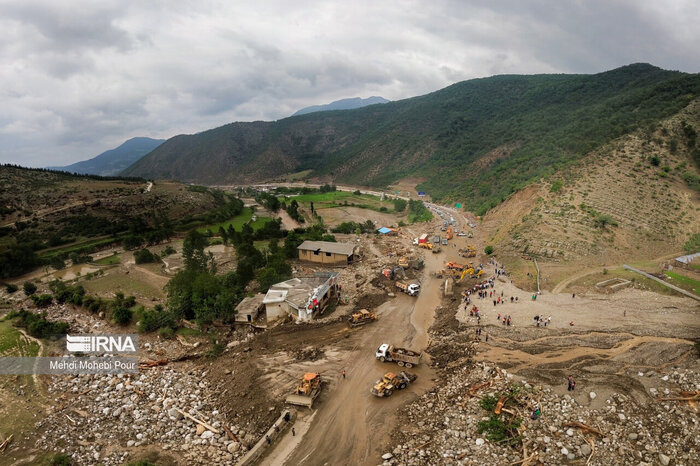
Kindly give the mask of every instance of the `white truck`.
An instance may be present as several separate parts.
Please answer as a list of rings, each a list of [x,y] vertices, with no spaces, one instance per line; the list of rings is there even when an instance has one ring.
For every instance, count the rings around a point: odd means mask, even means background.
[[[396,283],[396,287],[402,291],[410,296],[417,296],[420,291],[420,285],[413,283],[410,284],[398,281]]]
[[[422,356],[421,352],[414,351],[409,349],[396,347],[389,344],[384,343],[376,350],[375,357],[382,362],[396,362],[400,366],[410,368],[419,363]]]

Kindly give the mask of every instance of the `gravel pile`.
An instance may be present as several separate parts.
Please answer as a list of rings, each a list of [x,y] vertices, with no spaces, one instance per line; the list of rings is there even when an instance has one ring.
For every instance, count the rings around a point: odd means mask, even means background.
[[[478,434],[478,423],[490,415],[478,404],[481,396],[500,393],[513,385],[521,387],[521,393],[542,411],[537,421],[530,418],[532,412],[526,408],[519,410],[523,418],[522,441],[529,457],[534,453],[529,464],[585,464],[592,452],[590,465],[669,465],[687,465],[700,464],[700,425],[696,411],[686,402],[669,401],[659,402],[650,397],[643,405],[620,393],[613,393],[598,410],[583,406],[568,394],[560,395],[547,388],[533,387],[525,382],[513,382],[513,375],[480,363],[473,367],[464,367],[451,373],[441,386],[426,394],[404,409],[401,430],[394,433],[395,448],[383,455],[384,465],[501,464],[513,463],[523,459],[523,446],[509,447],[493,443],[486,438],[486,433]],[[700,390],[700,374],[689,370],[652,375],[662,384],[673,380],[681,390]],[[602,432],[602,436],[565,424],[577,421]],[[469,389],[490,380],[492,384],[469,396]],[[663,390],[652,388],[649,395],[655,396]],[[593,401],[598,395],[590,391],[588,398]]]
[[[230,440],[223,428],[226,420],[216,407],[216,398],[205,379],[206,374],[200,371],[183,373],[164,367],[145,371],[137,375],[84,375],[59,378],[55,377],[48,387],[49,393],[54,399],[56,411],[36,425],[43,434],[37,443],[40,448],[53,453],[64,452],[77,464],[96,464],[115,465],[130,461],[141,446],[154,445],[165,451],[173,451],[175,456],[186,460],[187,464],[233,464],[257,440],[254,436],[234,425],[228,424],[238,441]],[[221,432],[216,434],[180,414],[176,407],[209,424]]]
[[[676,389],[651,388],[648,400],[641,404],[630,397],[615,392],[604,401],[594,392],[587,393],[588,402],[598,398],[597,409],[582,405],[567,393],[558,395],[551,388],[533,387],[525,382],[514,382],[514,377],[502,370],[480,363],[472,367],[465,366],[446,374],[436,388],[405,408],[402,413],[401,428],[393,434],[394,448],[382,456],[384,465],[460,465],[508,464],[523,460],[523,443],[527,450],[530,465],[585,464],[591,454],[590,465],[700,465],[700,426],[697,414],[688,402],[656,401],[653,397],[669,391],[671,397],[679,390],[700,391],[700,374],[691,370],[680,370],[650,374],[658,380],[660,386],[672,383]],[[513,448],[489,441],[484,433],[478,434],[478,422],[488,419],[489,413],[480,406],[480,397],[489,394],[497,395],[512,386],[520,387],[520,393],[531,406],[539,406],[542,415],[536,420],[531,420],[531,408],[514,408],[523,418],[522,443]],[[582,423],[601,432],[603,436],[566,424],[573,422]],[[478,390],[470,397],[469,389],[490,380],[492,385]]]

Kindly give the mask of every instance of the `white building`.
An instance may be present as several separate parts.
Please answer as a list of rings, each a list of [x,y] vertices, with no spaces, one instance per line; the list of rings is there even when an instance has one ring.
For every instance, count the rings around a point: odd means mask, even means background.
[[[311,277],[294,278],[271,286],[263,300],[268,321],[284,318],[291,315],[298,321],[310,321],[317,315],[323,313],[331,299],[336,299],[340,288],[337,282],[338,272],[320,272]]]

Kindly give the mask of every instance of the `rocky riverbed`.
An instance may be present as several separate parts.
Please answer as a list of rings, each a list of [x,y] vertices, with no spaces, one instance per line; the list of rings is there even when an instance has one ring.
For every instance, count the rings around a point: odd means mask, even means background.
[[[481,363],[452,371],[436,388],[405,408],[402,413],[402,428],[394,434],[394,448],[383,455],[384,465],[434,465],[535,464],[555,465],[568,464],[615,465],[700,465],[700,426],[695,405],[686,401],[656,401],[655,396],[672,397],[681,390],[692,391],[700,390],[700,374],[691,370],[671,370],[663,373],[652,371],[637,376],[655,379],[659,388],[650,387],[648,400],[641,403],[621,393],[613,393],[602,401],[594,391],[586,393],[586,403],[581,403],[568,393],[558,393],[551,387],[533,386],[500,369]],[[488,431],[479,433],[479,422],[488,420],[491,413],[483,408],[481,401],[487,395],[500,395],[511,390],[517,391],[519,402],[509,409],[515,416],[502,411],[501,416],[506,421],[515,417],[522,419],[518,439],[510,446],[488,440]],[[541,414],[535,421],[531,414],[538,406]]]

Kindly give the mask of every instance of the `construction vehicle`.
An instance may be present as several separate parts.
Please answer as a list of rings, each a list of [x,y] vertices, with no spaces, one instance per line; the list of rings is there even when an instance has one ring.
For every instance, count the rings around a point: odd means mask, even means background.
[[[431,250],[433,249],[433,245],[429,243],[425,242],[418,244],[420,248],[423,248]]]
[[[405,271],[403,268],[404,267],[396,266],[395,267],[383,269],[382,272],[383,275],[392,280],[394,280],[396,276],[400,274],[405,280],[406,276]]]
[[[410,267],[416,270],[420,270],[424,268],[424,263],[423,259],[410,259],[409,262]]]
[[[476,249],[474,246],[470,244],[464,249],[459,249],[458,253],[459,252],[460,256],[465,257],[475,257],[476,255]]]
[[[402,371],[398,375],[391,372],[387,372],[381,379],[375,382],[375,384],[370,391],[374,395],[380,397],[387,397],[392,395],[395,390],[400,390],[404,389],[412,382],[416,380],[417,376],[418,375]]]
[[[305,373],[300,384],[296,388],[295,392],[286,398],[286,403],[301,406],[305,406],[311,408],[313,402],[318,396],[321,390],[322,382],[320,374],[316,373]]]
[[[450,261],[445,264],[445,268],[451,270],[457,270],[462,271],[467,266],[454,262]]]
[[[419,294],[420,290],[420,285],[418,284],[410,283],[412,284],[397,281],[395,286],[405,293],[411,296],[416,296]]]
[[[409,262],[407,257],[406,256],[402,256],[398,261],[398,266],[399,266],[405,269],[409,267]]]
[[[452,226],[449,226],[446,230],[446,236],[448,240],[451,240],[453,238],[454,232]]]
[[[410,368],[419,363],[422,356],[422,352],[418,352],[408,349],[396,347],[385,343],[379,346],[374,356],[382,362],[396,362],[400,366],[404,366]]]
[[[419,244],[428,243],[429,235],[427,234],[423,234],[418,238],[418,242]]]
[[[350,315],[347,320],[350,326],[353,327],[361,326],[374,321],[377,320],[377,315],[365,309],[362,309]]]

